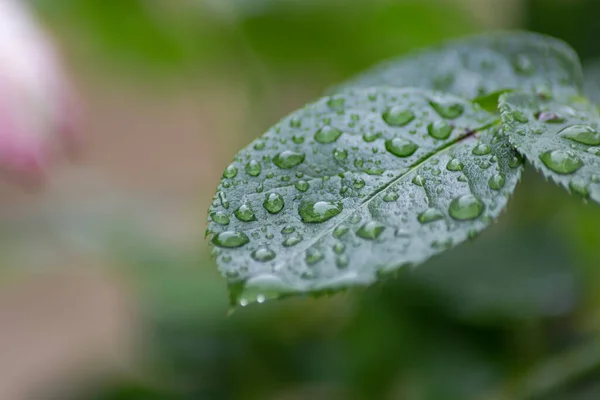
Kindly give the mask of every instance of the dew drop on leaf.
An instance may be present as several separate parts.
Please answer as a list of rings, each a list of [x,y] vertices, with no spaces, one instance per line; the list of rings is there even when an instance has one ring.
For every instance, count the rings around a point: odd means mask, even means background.
[[[385,229],[384,225],[376,221],[369,221],[361,226],[357,231],[356,234],[358,237],[369,240],[374,240],[378,238],[382,233]]]
[[[424,184],[425,180],[421,175],[417,175],[413,178],[412,183],[414,184],[422,187]]]
[[[569,186],[572,191],[577,194],[584,198],[585,198],[589,197],[590,193],[589,185],[586,182],[583,178],[579,177],[575,177],[570,181]]]
[[[572,125],[562,130],[559,135],[566,138],[579,143],[591,146],[596,146],[600,145],[600,134],[595,129],[590,126],[586,125]]]
[[[555,172],[561,174],[571,174],[580,168],[583,164],[582,160],[572,152],[561,150],[554,150],[545,152],[540,155],[540,158],[546,167]]]
[[[223,177],[231,179],[236,177],[238,172],[238,168],[235,165],[231,164],[233,165],[229,165],[225,170],[223,174]]]
[[[408,124],[415,119],[415,114],[411,110],[398,106],[396,106],[389,109],[383,113],[382,118],[388,125],[393,126],[404,126]]]
[[[210,214],[211,220],[220,225],[228,225],[230,222],[230,218],[224,212],[218,211],[217,212],[213,212]]]
[[[292,247],[298,244],[303,240],[302,236],[298,235],[294,235],[286,239],[282,242],[282,245],[285,247]]]
[[[298,190],[301,192],[306,192],[309,188],[310,187],[309,183],[303,180],[296,182],[295,186],[297,190]]]
[[[447,170],[452,171],[462,171],[464,167],[463,163],[461,162],[457,159],[453,159],[449,161],[446,166]]]
[[[237,219],[243,222],[247,222],[256,221],[256,217],[254,212],[250,205],[246,204],[243,204],[235,210],[234,213]]]
[[[430,136],[434,138],[439,140],[443,140],[447,139],[450,135],[453,129],[452,125],[445,121],[439,120],[440,121],[433,122],[428,125],[428,132]]]
[[[236,248],[241,247],[248,243],[249,239],[246,234],[242,232],[232,231],[226,231],[220,233],[216,235],[212,238],[212,243],[216,246],[224,248]]]
[[[336,203],[325,201],[309,202],[305,201],[300,204],[299,209],[299,214],[303,222],[312,223],[322,223],[332,218],[337,215],[342,211],[343,207],[341,203]]]
[[[226,194],[222,191],[221,190],[218,194],[218,196],[221,206],[227,209],[230,207],[230,203],[227,198]]]
[[[491,149],[487,144],[482,143],[473,148],[472,152],[474,155],[478,155],[478,156],[490,154],[492,150]]]
[[[459,103],[440,101],[430,101],[430,104],[439,115],[443,118],[449,119],[453,119],[457,118],[462,115],[464,110],[464,106]]]
[[[491,189],[495,190],[499,190],[503,188],[505,184],[505,176],[499,173],[494,175],[489,179],[488,183]]]
[[[409,140],[400,138],[393,138],[385,142],[385,147],[387,151],[394,155],[398,157],[408,157],[415,153],[418,148],[416,144]]]
[[[294,167],[304,162],[305,158],[305,154],[287,150],[276,155],[273,159],[273,163],[278,167],[282,169],[289,169]]]
[[[564,118],[558,114],[553,112],[541,112],[537,114],[537,119],[540,121],[548,123],[560,123],[564,122]]]
[[[341,97],[337,97],[339,98],[330,98],[327,102],[327,106],[331,109],[335,111],[343,111],[344,109],[345,103],[345,99]]]
[[[334,158],[339,161],[342,161],[348,158],[348,154],[347,150],[340,148],[336,148],[335,150],[334,148],[333,154]]]
[[[250,160],[246,165],[246,173],[251,176],[255,177],[261,174],[262,168],[261,164],[255,160]]]
[[[314,137],[316,141],[322,144],[327,144],[335,142],[343,133],[339,130],[330,126],[324,126],[316,132]]]
[[[344,225],[339,225],[334,229],[333,234],[334,237],[339,239],[340,238],[347,234],[349,231],[349,227],[348,227]]]
[[[383,196],[383,200],[386,202],[394,202],[398,200],[399,196],[399,195],[397,192],[389,191]]]
[[[418,215],[418,221],[423,224],[439,220],[444,218],[444,217],[443,213],[439,210],[435,208],[430,208]]]
[[[284,205],[284,199],[280,194],[276,193],[272,193],[267,195],[263,204],[264,207],[269,213],[274,214],[279,213],[283,209]]]
[[[462,221],[466,220],[470,220],[478,218],[482,213],[484,209],[484,203],[472,194],[466,194],[468,195],[463,195],[452,200],[449,207],[449,212],[450,216],[456,220]]]
[[[354,178],[353,184],[354,188],[359,189],[365,186],[365,181],[361,178],[356,178],[355,180]]]
[[[251,253],[251,257],[255,260],[261,262],[267,262],[272,260],[276,257],[276,253],[272,250],[267,247],[261,247]]]
[[[281,231],[282,234],[289,234],[294,233],[296,229],[294,226],[291,225],[287,225],[283,227]]]
[[[315,264],[323,259],[324,257],[323,253],[319,250],[311,247],[306,252],[305,261],[310,265]]]

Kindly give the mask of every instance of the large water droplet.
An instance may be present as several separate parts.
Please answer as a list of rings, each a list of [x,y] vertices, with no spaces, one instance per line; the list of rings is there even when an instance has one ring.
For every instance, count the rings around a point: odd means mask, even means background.
[[[400,138],[393,138],[385,142],[385,147],[387,151],[394,155],[398,157],[408,157],[415,153],[418,148],[418,146],[414,143],[412,141]]]
[[[364,159],[362,158],[357,158],[354,162],[354,166],[357,168],[362,168],[364,164]]]
[[[505,176],[499,173],[494,175],[489,179],[488,183],[491,189],[495,190],[499,190],[503,188],[505,184]]]
[[[482,213],[484,209],[484,203],[472,194],[467,194],[454,199],[451,203],[449,207],[449,213],[451,217],[457,220],[463,221],[464,220],[470,220],[478,218]]]
[[[310,202],[306,201],[301,203],[299,207],[299,215],[304,222],[311,223],[322,223],[332,218],[337,215],[342,211],[343,207],[342,203],[336,203],[325,201]]]
[[[540,121],[548,123],[560,123],[564,122],[564,118],[558,114],[553,112],[541,112],[537,114],[537,119]]]
[[[388,125],[393,126],[404,126],[411,122],[415,118],[415,114],[410,110],[399,106],[395,106],[383,113],[383,119]]]
[[[430,123],[428,126],[428,132],[430,136],[434,138],[439,140],[443,140],[447,139],[450,135],[453,129],[452,125],[445,121],[440,120]]]
[[[572,152],[561,150],[555,150],[542,153],[540,156],[541,161],[550,169],[555,172],[561,174],[571,174],[580,168],[583,164],[582,160]]]
[[[363,140],[368,143],[371,143],[378,139],[382,137],[384,135],[380,132],[368,132],[363,134]]]
[[[576,177],[571,180],[571,181],[569,185],[570,189],[575,193],[583,197],[584,198],[588,198],[590,194],[590,190],[589,186],[585,180],[581,177]]]
[[[294,233],[296,229],[294,226],[291,225],[287,225],[283,227],[281,231],[282,234],[289,234]]]
[[[225,170],[223,174],[223,177],[231,179],[236,177],[236,176],[238,172],[238,168],[235,165],[231,164],[233,165],[229,165]]]
[[[385,229],[385,225],[382,224],[376,221],[369,221],[363,225],[357,230],[356,235],[364,239],[370,240],[374,240],[378,238],[382,233]]]
[[[261,247],[251,253],[251,257],[255,260],[261,262],[267,262],[272,260],[276,257],[276,253],[272,250],[267,247]]]
[[[439,210],[435,208],[430,208],[418,215],[418,221],[423,224],[439,220],[444,218],[444,217],[443,213]]]
[[[462,171],[464,167],[463,163],[461,162],[457,159],[453,159],[449,161],[446,166],[447,170],[452,171]]]
[[[298,244],[303,240],[302,236],[298,235],[294,235],[284,240],[282,244],[285,247],[290,247],[294,246]]]
[[[274,214],[279,213],[283,209],[284,205],[284,199],[280,194],[276,193],[272,193],[267,195],[263,204],[264,207],[269,213]]]
[[[475,147],[473,148],[472,152],[474,155],[478,155],[478,156],[490,154],[492,150],[491,149],[488,145],[484,143],[480,143]]]
[[[256,221],[256,217],[254,212],[250,205],[246,204],[243,204],[235,210],[234,213],[237,219],[243,222],[247,222]]]
[[[573,141],[587,145],[594,146],[600,145],[600,135],[595,129],[590,126],[586,125],[572,125],[562,130],[559,134],[560,135]]]
[[[342,148],[336,148],[335,150],[334,148],[333,154],[334,158],[339,161],[343,161],[343,160],[347,159],[348,155],[348,151]]]
[[[212,243],[218,247],[229,248],[236,248],[241,247],[249,242],[249,238],[243,232],[231,231],[226,231],[215,235],[212,239]]]
[[[255,160],[252,160],[246,164],[246,171],[248,175],[255,177],[259,175],[260,175],[262,168],[261,164]]]
[[[314,137],[316,141],[323,144],[327,144],[335,142],[343,133],[339,130],[330,126],[324,126],[316,132]]]
[[[355,180],[354,178],[353,184],[354,188],[359,189],[365,186],[365,181],[361,178],[356,178]]]
[[[449,119],[453,119],[457,118],[463,114],[464,108],[462,104],[454,102],[448,101],[430,101],[430,104],[439,115],[444,118]]]
[[[308,182],[302,180],[297,182],[296,182],[295,186],[297,190],[301,191],[302,192],[306,192],[309,188],[310,186]]]
[[[305,154],[287,150],[276,155],[273,159],[273,163],[278,167],[284,169],[289,169],[294,167],[302,163],[305,159]]]
[[[215,212],[212,212],[210,215],[211,219],[216,223],[222,225],[227,225],[230,223],[230,219],[226,213],[219,211]]]

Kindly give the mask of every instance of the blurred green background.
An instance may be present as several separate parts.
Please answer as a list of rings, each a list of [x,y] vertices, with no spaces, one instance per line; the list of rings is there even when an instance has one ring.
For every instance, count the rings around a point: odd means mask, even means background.
[[[600,54],[600,3],[596,0],[163,0],[31,0],[37,15],[59,44],[86,109],[85,141],[87,149],[77,164],[59,167],[42,193],[29,193],[8,185],[0,187],[0,255],[7,291],[21,288],[33,298],[35,307],[0,299],[0,325],[4,308],[27,319],[78,306],[82,311],[52,322],[52,333],[42,324],[22,329],[39,334],[18,342],[23,354],[41,353],[26,340],[38,340],[57,350],[57,360],[75,360],[67,367],[21,368],[30,398],[121,400],[172,399],[407,399],[411,400],[510,399],[600,399],[600,206],[585,205],[529,170],[503,218],[481,237],[389,282],[327,298],[300,298],[241,309],[228,316],[226,288],[203,240],[205,214],[222,172],[237,151],[284,115],[321,95],[330,86],[377,62],[448,38],[496,29],[525,28],[567,39],[591,66]],[[590,96],[600,94],[600,71],[589,75]],[[45,300],[54,296],[51,284],[67,297],[59,306]],[[51,335],[67,339],[61,348]],[[88,341],[90,334],[107,339]],[[35,372],[43,378],[26,378]],[[81,279],[81,269],[91,272]]]

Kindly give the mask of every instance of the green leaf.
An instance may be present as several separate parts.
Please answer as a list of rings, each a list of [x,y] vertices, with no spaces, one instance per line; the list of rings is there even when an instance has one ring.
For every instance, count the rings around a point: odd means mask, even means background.
[[[528,32],[502,32],[498,33],[475,36],[448,42],[440,46],[384,62],[339,86],[337,90],[354,87],[387,86],[401,87],[412,86],[443,91],[471,99],[507,89],[517,89],[531,91],[549,96],[553,94],[559,97],[580,94],[582,87],[582,72],[577,54],[564,42],[547,36]]]
[[[520,176],[522,164],[499,131],[498,118],[455,96],[425,90],[388,88],[355,90],[324,98],[288,116],[237,155],[234,162],[227,168],[209,213],[211,221],[208,229],[220,269],[229,280],[233,304],[245,304],[289,294],[329,292],[354,286],[365,286],[403,266],[415,265],[483,230],[503,209]]]
[[[568,106],[554,101],[545,100],[533,95],[520,93],[504,94],[500,99],[500,105],[503,125],[511,143],[532,164],[546,176],[564,188],[581,196],[600,202],[600,134],[598,130],[600,119],[596,108],[585,100]]]
[[[596,60],[596,61],[590,64],[586,64],[584,68],[585,86],[585,92],[589,99],[596,103],[597,105],[600,104],[600,60]]]

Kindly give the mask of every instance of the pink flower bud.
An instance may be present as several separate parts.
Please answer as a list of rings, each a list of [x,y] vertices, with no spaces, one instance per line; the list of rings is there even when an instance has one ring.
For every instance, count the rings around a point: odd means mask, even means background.
[[[70,91],[54,49],[44,32],[36,24],[22,0],[0,0],[0,171],[14,173],[19,176],[37,179],[43,177],[46,168],[56,154],[72,149],[75,144],[74,125],[74,109]]]

